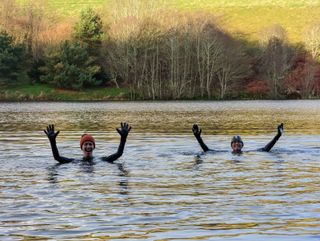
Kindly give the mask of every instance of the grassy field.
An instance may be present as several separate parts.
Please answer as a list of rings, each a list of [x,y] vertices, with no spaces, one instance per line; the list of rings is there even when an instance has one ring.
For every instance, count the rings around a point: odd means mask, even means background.
[[[35,84],[33,85],[27,84],[23,85],[11,86],[5,88],[5,90],[0,90],[0,101],[26,101],[24,100],[33,101],[47,101],[58,101],[62,100],[67,101],[80,100],[124,100],[129,99],[129,95],[128,90],[119,88],[101,88],[89,89],[81,91],[62,90],[60,89],[54,88],[48,85],[42,84]]]
[[[285,28],[290,42],[297,42],[302,41],[305,29],[311,24],[316,22],[320,22],[320,0],[232,0],[162,0],[168,10],[178,10],[195,11],[204,9],[210,11],[220,19],[220,24],[226,29],[232,33],[239,33],[244,34],[249,40],[258,40],[262,30],[274,24],[278,24]],[[54,9],[64,17],[73,16],[77,16],[82,9],[89,7],[107,9],[114,0],[47,0],[50,8]],[[116,0],[119,1],[140,1],[138,0]],[[18,0],[23,2],[29,0]],[[149,1],[159,1],[157,0],[146,0]]]

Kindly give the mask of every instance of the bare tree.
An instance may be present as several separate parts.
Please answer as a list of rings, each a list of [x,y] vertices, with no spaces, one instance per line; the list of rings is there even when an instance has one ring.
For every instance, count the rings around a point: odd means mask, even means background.
[[[302,96],[305,98],[309,98],[313,96],[315,96],[315,84],[316,78],[315,80],[316,74],[316,73],[319,67],[315,64],[317,63],[311,63],[306,66],[306,68],[305,75],[302,81]]]
[[[44,21],[45,7],[47,4],[45,0],[30,0],[26,6],[25,4],[24,12],[25,18],[25,22],[23,27],[25,30],[24,36],[28,51],[32,54],[33,58],[37,59],[42,53],[40,39],[40,34],[42,30],[43,32],[44,26]]]
[[[206,89],[207,97],[210,98],[212,97],[212,93],[213,83],[216,78],[216,69],[218,65],[218,59],[222,57],[223,53],[223,45],[220,31],[218,31],[215,25],[208,23],[203,29],[201,36],[200,52],[201,53],[197,54],[198,58],[198,64],[199,76],[201,76],[200,81],[200,86],[201,96],[203,96],[203,90]]]
[[[44,28],[44,17],[46,13],[47,0],[29,0],[23,4],[19,5],[13,0],[3,0],[0,4],[0,10],[1,26],[13,36],[17,42],[24,42],[26,45],[29,52],[32,56],[36,58],[39,54],[41,46],[40,45],[40,33]]]
[[[267,46],[270,40],[271,39],[279,39],[285,42],[287,42],[287,34],[285,30],[281,25],[277,24],[274,24],[265,28],[260,31],[260,35],[259,39],[262,46]]]
[[[159,13],[158,12],[165,8],[167,4],[167,1],[163,0],[113,0],[108,3],[108,5],[107,9],[111,9],[111,16],[113,21],[118,21],[121,19],[129,18],[134,17],[138,19],[143,19],[147,17],[147,18],[151,16],[155,16]]]
[[[320,61],[320,24],[319,22],[311,25],[306,31],[304,35],[304,42],[306,47],[310,52],[313,58],[319,61]]]
[[[202,97],[213,98],[219,94],[223,99],[233,85],[244,76],[249,65],[243,55],[243,51],[235,45],[230,36],[223,33],[215,23],[215,18],[206,15],[176,14],[169,15],[166,13],[161,17],[146,16],[142,17],[136,10],[131,13],[128,8],[126,18],[133,20],[131,27],[127,26],[123,21],[111,23],[109,40],[106,44],[106,59],[105,66],[113,74],[116,85],[125,85],[130,87],[133,95],[137,94],[141,99],[149,99],[168,98],[173,99]]]
[[[181,35],[178,31],[174,30],[173,30],[171,34],[169,36],[167,44],[168,57],[167,62],[168,60],[168,74],[169,86],[169,90],[173,98],[175,99],[180,97],[182,93],[185,86],[185,79],[183,79],[183,75],[182,73],[184,69],[183,62],[183,58],[185,58],[184,53],[185,53],[182,48],[182,44],[183,40]]]
[[[289,72],[293,65],[295,55],[293,49],[287,44],[286,39],[286,35],[285,31],[281,26],[275,25],[270,28],[268,33],[269,39],[265,44],[266,44],[264,52],[262,56],[262,62],[260,70],[261,70],[263,77],[267,80],[270,92],[270,97],[275,98],[281,98],[284,93],[284,87],[283,82],[286,76]],[[274,30],[274,32],[271,31]]]
[[[14,0],[2,0],[0,3],[0,19],[1,19],[0,23],[0,27],[4,29],[12,34],[14,26],[14,15],[11,13],[16,12],[17,12],[18,8],[18,6]]]
[[[263,63],[263,72],[269,84],[270,91],[271,97],[276,98],[280,98],[283,94],[283,81],[286,76],[289,72],[293,64],[294,54],[291,48],[281,40],[276,38],[271,38],[269,42],[264,54]]]

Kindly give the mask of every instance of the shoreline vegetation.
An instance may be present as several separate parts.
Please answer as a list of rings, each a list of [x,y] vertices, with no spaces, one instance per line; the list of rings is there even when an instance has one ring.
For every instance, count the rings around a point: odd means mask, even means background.
[[[0,6],[0,101],[37,101],[134,100],[223,100],[246,99],[318,99],[320,95],[320,16],[318,12],[320,5],[310,0],[254,1],[236,0],[229,3],[225,1],[193,0],[188,1],[178,0],[128,0],[124,1],[110,0],[68,1],[54,0],[2,0]]]
[[[120,100],[130,100],[130,96],[127,89],[119,88],[95,88],[84,90],[70,90],[60,89],[44,84],[25,84],[23,85],[11,86],[4,89],[0,90],[0,101],[5,102],[33,101],[104,101],[113,100],[111,101]]]
[[[72,101],[70,102],[79,101],[139,101],[139,100],[144,101],[149,99],[135,98],[133,99],[128,89],[120,88],[107,87],[103,88],[95,88],[83,90],[69,90],[56,88],[45,84],[22,84],[20,85],[7,87],[4,89],[0,90],[0,102],[36,102],[59,101]],[[173,101],[177,100],[186,101],[202,101],[241,100],[278,100],[280,99],[264,98],[252,98],[252,97],[243,95],[243,98],[233,97],[222,99],[214,98],[210,99],[194,98],[166,99],[157,99],[157,101]],[[284,100],[301,99],[299,96],[294,96],[291,98],[282,99]],[[303,98],[311,100],[314,99],[320,99],[317,97],[312,98]]]

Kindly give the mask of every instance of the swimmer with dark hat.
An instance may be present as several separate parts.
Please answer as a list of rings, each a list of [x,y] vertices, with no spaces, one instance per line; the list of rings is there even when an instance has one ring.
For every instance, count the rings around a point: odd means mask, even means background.
[[[264,147],[258,150],[258,151],[262,151],[269,152],[281,136],[284,130],[283,123],[281,123],[278,127],[276,136]],[[202,131],[197,124],[194,124],[192,129],[193,133],[204,152],[210,151],[214,151],[210,149],[209,149],[202,139],[201,134]],[[244,145],[244,144],[240,136],[238,135],[237,135],[232,138],[231,143],[232,152],[236,154],[242,153],[242,149]]]
[[[131,129],[131,125],[130,127],[127,123],[121,123],[121,127],[116,129],[120,136],[121,136],[120,141],[120,143],[117,152],[109,156],[103,157],[100,159],[104,161],[112,162],[116,160],[121,156],[122,156],[126,141],[128,135]],[[72,158],[68,158],[61,156],[60,156],[56,143],[56,138],[58,135],[60,131],[55,132],[54,127],[54,125],[49,125],[45,131],[44,129],[44,131],[48,138],[49,139],[52,150],[53,155],[55,160],[56,160],[60,163],[68,163],[73,161],[76,160]],[[95,148],[95,140],[92,135],[88,134],[83,134],[80,140],[80,147],[83,153],[83,160],[85,161],[89,161],[93,160],[93,151]]]

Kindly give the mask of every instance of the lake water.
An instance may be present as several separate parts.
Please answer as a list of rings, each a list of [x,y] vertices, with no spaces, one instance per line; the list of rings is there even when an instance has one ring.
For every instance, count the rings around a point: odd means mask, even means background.
[[[310,101],[279,101],[175,102],[41,103],[0,103],[0,240],[195,240],[320,240],[320,100]],[[121,121],[127,121],[132,125],[123,156],[113,164],[97,161],[92,165],[85,163],[73,163],[58,165],[53,158],[48,140],[43,131],[48,124],[55,124],[57,130],[61,131],[57,139],[60,155],[81,158],[79,143],[80,134],[91,132],[96,138],[95,156],[109,155],[116,151],[119,143],[119,136],[115,129]],[[193,123],[198,123],[202,129],[202,136],[208,146],[221,152],[203,154],[191,131]],[[270,141],[276,133],[277,125],[282,122],[285,127],[285,132],[270,153],[254,151]],[[231,136],[240,133],[244,141],[244,154],[232,155],[230,145]]]

